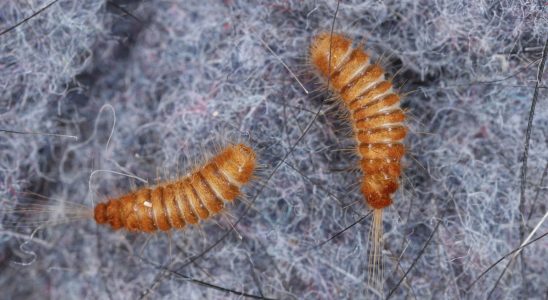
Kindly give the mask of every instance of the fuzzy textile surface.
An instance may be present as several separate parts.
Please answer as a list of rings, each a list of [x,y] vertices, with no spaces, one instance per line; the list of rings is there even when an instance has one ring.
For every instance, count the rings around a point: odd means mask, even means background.
[[[512,254],[475,281],[490,266],[516,248],[533,232],[530,241],[546,233],[548,140],[548,76],[539,72],[548,31],[548,13],[545,1],[366,0],[362,1],[262,1],[212,0],[188,1],[151,1],[59,0],[27,21],[0,36],[0,130],[62,134],[76,137],[0,132],[0,289],[3,297],[14,299],[244,299],[250,297],[284,299],[351,299],[376,298],[367,285],[368,217],[327,243],[315,247],[369,213],[357,186],[361,177],[349,126],[343,110],[318,80],[307,60],[308,47],[314,35],[332,28],[362,43],[369,53],[381,63],[401,93],[409,127],[401,186],[384,215],[384,296],[401,299],[544,299],[548,284],[548,238],[530,244],[510,262]],[[152,234],[132,233],[98,225],[88,216],[93,204],[145,186],[175,178],[202,163],[229,142],[246,142],[257,150],[260,167],[253,182],[244,188],[245,198],[237,200],[219,216],[183,230]],[[0,33],[51,3],[45,0],[1,0],[0,5]],[[537,100],[531,125],[523,195],[521,185],[527,130],[533,98]]]

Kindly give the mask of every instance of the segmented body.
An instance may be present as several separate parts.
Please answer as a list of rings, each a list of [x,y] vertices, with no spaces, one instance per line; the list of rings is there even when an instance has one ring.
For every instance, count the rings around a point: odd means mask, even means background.
[[[406,151],[402,143],[407,131],[403,123],[405,115],[400,106],[400,97],[394,93],[391,82],[385,79],[384,70],[377,64],[371,63],[368,54],[361,47],[353,48],[351,39],[339,34],[324,33],[317,36],[313,42],[310,51],[311,61],[325,80],[329,82],[329,88],[336,92],[350,113],[350,117],[358,147],[358,153],[361,159],[361,168],[364,174],[361,190],[370,206],[375,209],[381,209],[388,206],[392,203],[391,195],[398,189],[401,170],[400,161]]]
[[[133,192],[97,205],[94,211],[94,218],[98,224],[110,224],[114,230],[122,228],[132,231],[152,232],[158,230],[180,229],[189,224],[195,224],[214,215],[224,209],[225,202],[230,202],[240,195],[240,187],[250,180],[255,169],[256,163],[256,155],[251,148],[243,144],[228,146],[206,164],[192,173],[179,179],[149,188],[145,187]]]

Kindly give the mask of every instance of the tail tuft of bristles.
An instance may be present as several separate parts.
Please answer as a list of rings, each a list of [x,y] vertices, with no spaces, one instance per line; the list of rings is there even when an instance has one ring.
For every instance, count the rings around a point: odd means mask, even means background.
[[[383,209],[373,209],[373,220],[371,224],[369,236],[368,263],[368,287],[372,294],[376,294],[380,296],[380,298],[384,298],[383,288],[384,280],[384,268],[382,251],[383,249]]]

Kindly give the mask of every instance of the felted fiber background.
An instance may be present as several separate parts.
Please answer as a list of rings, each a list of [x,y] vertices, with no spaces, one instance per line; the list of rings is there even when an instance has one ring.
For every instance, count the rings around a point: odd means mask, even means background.
[[[369,217],[320,247],[316,247],[369,212],[357,187],[361,177],[348,122],[307,62],[308,45],[315,34],[333,29],[365,44],[366,49],[391,75],[402,96],[410,130],[400,189],[384,215],[385,295],[398,299],[545,299],[548,285],[548,240],[540,239],[523,250],[496,284],[509,259],[504,260],[469,288],[479,275],[504,255],[517,248],[539,223],[532,240],[546,232],[547,180],[542,181],[548,161],[548,76],[538,73],[548,32],[548,17],[546,1],[455,1],[451,0],[355,1],[337,1],[166,1],[60,0],[13,30],[0,35],[0,129],[73,135],[79,138],[0,133],[0,291],[4,299],[247,299],[236,292],[279,299],[362,299],[366,297]],[[246,198],[237,201],[219,216],[182,231],[152,234],[130,233],[95,224],[91,219],[72,218],[75,202],[88,206],[162,180],[170,180],[200,164],[229,142],[248,142],[258,151],[261,167],[254,182],[245,188]],[[1,0],[0,5],[0,32],[19,22],[51,3],[45,0]],[[532,122],[523,197],[520,188],[527,126],[535,92],[537,101]],[[27,193],[33,192],[53,199],[36,203]],[[308,94],[281,63],[285,62],[307,89]],[[149,180],[147,184],[114,171]],[[199,282],[234,290],[229,293]],[[400,277],[417,261],[399,286]],[[23,214],[21,210],[30,207],[34,210]]]

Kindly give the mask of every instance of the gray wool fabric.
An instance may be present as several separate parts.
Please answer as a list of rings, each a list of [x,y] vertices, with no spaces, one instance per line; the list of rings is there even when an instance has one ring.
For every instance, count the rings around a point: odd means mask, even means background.
[[[529,245],[508,265],[511,255],[475,281],[489,267],[528,238],[532,241],[548,230],[545,222],[548,152],[548,75],[538,74],[548,32],[548,15],[543,1],[411,1],[236,1],[151,1],[59,0],[32,18],[0,36],[0,130],[71,135],[79,138],[0,132],[0,290],[4,298],[17,299],[242,299],[252,296],[281,299],[361,299],[374,296],[368,288],[368,217],[331,241],[316,247],[369,213],[358,187],[361,176],[351,131],[344,111],[315,75],[307,59],[309,43],[315,34],[333,29],[360,43],[384,68],[401,95],[409,129],[400,188],[394,196],[394,204],[384,211],[384,295],[401,299],[543,299],[548,285],[548,238]],[[177,232],[149,234],[114,231],[90,219],[94,204],[146,186],[175,179],[203,163],[226,144],[244,141],[257,151],[260,164],[252,183],[243,189],[245,195],[218,216]],[[0,33],[51,3],[47,0],[4,0],[0,2]],[[526,132],[535,93],[537,101],[530,129],[524,194],[521,189]]]

